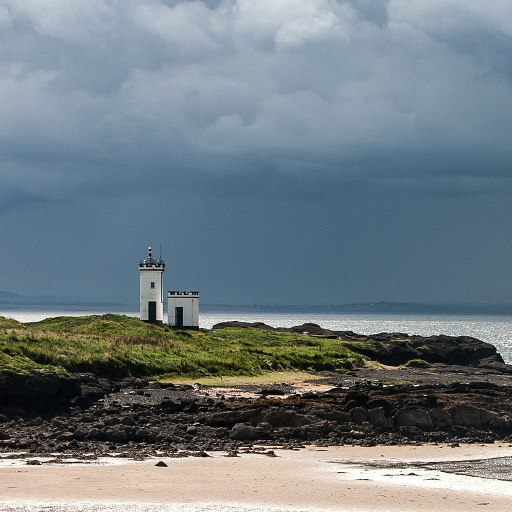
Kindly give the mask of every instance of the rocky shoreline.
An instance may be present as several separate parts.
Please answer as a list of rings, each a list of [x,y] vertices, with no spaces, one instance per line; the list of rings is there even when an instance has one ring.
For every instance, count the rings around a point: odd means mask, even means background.
[[[351,333],[334,333],[316,326],[317,336],[337,336],[348,343],[360,343],[359,348],[373,354],[374,361],[386,362],[388,366],[370,366],[345,372],[323,372],[314,376],[315,380],[299,387],[289,384],[266,386],[238,386],[234,389],[195,385],[180,385],[130,378],[114,381],[89,374],[77,374],[71,381],[51,375],[51,386],[42,378],[22,385],[13,381],[14,377],[0,374],[0,457],[26,457],[91,458],[115,454],[138,459],[158,455],[171,457],[206,456],[208,451],[224,451],[233,456],[242,451],[256,451],[272,455],[271,447],[297,448],[307,444],[322,446],[358,445],[362,446],[433,443],[475,443],[512,442],[512,367],[505,364],[493,346],[472,338],[430,337],[404,340],[404,334],[382,334],[365,337]],[[402,362],[407,351],[410,361],[422,354],[427,366],[423,368],[390,365],[391,359]],[[296,327],[305,332],[306,324]],[[33,394],[25,393],[31,385]]]

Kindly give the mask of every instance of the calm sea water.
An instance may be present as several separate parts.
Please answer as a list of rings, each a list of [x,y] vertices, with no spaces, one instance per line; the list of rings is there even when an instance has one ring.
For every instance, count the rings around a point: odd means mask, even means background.
[[[424,315],[384,315],[364,314],[352,315],[311,313],[245,313],[238,311],[222,311],[220,312],[203,312],[200,316],[200,327],[205,328],[210,328],[216,323],[233,320],[249,322],[262,322],[277,327],[289,327],[308,322],[312,322],[332,330],[349,330],[364,334],[373,334],[381,332],[400,332],[427,336],[429,335],[444,334],[454,336],[471,336],[495,345],[506,362],[512,364],[512,316],[492,316]],[[106,313],[105,312],[55,311],[0,311],[0,315],[15,319],[21,322],[31,322],[54,316],[77,316]],[[138,316],[138,312],[124,312],[129,316]]]

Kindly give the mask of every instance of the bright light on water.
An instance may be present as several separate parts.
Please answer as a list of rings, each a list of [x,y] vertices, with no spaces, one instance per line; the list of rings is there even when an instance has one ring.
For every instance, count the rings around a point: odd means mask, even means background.
[[[247,322],[262,322],[275,327],[289,327],[309,322],[313,322],[327,329],[343,331],[348,330],[363,334],[373,334],[381,332],[399,332],[427,336],[441,334],[453,336],[471,336],[495,345],[507,364],[512,362],[512,316],[491,316],[433,315],[385,315],[363,314],[355,315],[308,313],[245,313],[238,311],[223,311],[221,312],[205,312],[200,314],[200,327],[205,328],[210,328],[216,323],[235,320]],[[101,314],[105,312],[53,311],[0,311],[0,315],[15,319],[21,322],[32,322],[55,316],[79,316],[95,314]],[[129,316],[138,316],[138,312],[125,312]]]

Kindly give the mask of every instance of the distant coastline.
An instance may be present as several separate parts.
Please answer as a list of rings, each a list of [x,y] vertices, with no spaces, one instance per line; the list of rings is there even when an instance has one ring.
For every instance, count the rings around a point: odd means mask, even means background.
[[[207,312],[226,311],[256,313],[308,313],[329,314],[333,313],[352,314],[420,314],[431,315],[435,314],[442,315],[512,315],[512,304],[433,304],[379,301],[381,302],[357,303],[333,305],[236,305],[222,304],[214,305],[206,304],[201,306],[201,310]]]
[[[326,305],[247,304],[201,304],[201,311],[211,313],[227,311],[231,312],[258,313],[306,313],[329,314],[337,313],[344,314],[366,314],[465,315],[488,315],[505,316],[512,315],[512,304],[444,304],[379,301],[375,302]],[[109,301],[82,300],[76,297],[60,296],[26,296],[0,290],[0,310],[28,310],[107,311],[111,312],[138,311],[139,303],[125,303]]]

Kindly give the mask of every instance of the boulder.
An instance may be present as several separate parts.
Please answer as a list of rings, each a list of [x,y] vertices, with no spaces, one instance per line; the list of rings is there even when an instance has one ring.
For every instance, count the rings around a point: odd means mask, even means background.
[[[257,430],[253,427],[249,425],[243,423],[239,423],[234,425],[230,433],[230,438],[234,440],[247,441],[253,441],[259,438],[259,434]]]
[[[123,427],[119,425],[120,426],[115,426],[107,429],[104,433],[106,440],[111,442],[118,443],[123,443],[127,442],[127,436],[126,432]]]
[[[395,415],[396,422],[399,427],[416,427],[425,430],[429,430],[433,428],[433,422],[428,410],[422,407],[405,407],[397,411]]]
[[[350,414],[346,412],[334,410],[332,411],[324,411],[316,415],[323,419],[336,422],[337,423],[344,423],[351,422],[352,418]]]
[[[233,426],[237,423],[249,422],[258,416],[259,411],[252,409],[247,410],[238,410],[217,412],[207,415],[205,422],[208,426],[217,427],[229,427]]]
[[[269,424],[273,427],[297,427],[307,425],[311,423],[311,419],[304,415],[291,410],[289,410],[278,408],[271,408],[260,416],[261,421]]]
[[[135,426],[136,424],[135,420],[133,418],[129,416],[125,416],[120,419],[120,423],[125,426]]]
[[[355,401],[360,406],[364,405],[368,402],[369,398],[369,394],[359,391],[350,391],[346,394],[345,399],[345,403],[347,403]]]
[[[112,426],[117,425],[120,423],[120,419],[117,417],[108,417],[104,419],[103,422],[105,426]]]
[[[434,408],[429,411],[431,418],[433,423],[436,428],[445,428],[453,426],[453,421],[452,417],[446,409]]]
[[[148,439],[151,433],[148,429],[142,428],[141,429],[137,429],[134,434],[134,437],[136,441],[144,441]]]
[[[360,425],[364,422],[367,421],[367,417],[368,411],[363,407],[356,407],[350,410],[350,414],[352,421]]]
[[[506,419],[501,415],[495,412],[491,411],[485,411],[481,415],[482,423],[489,426],[497,428],[506,428]]]
[[[386,417],[386,410],[382,407],[372,408],[372,409],[368,410],[367,415],[367,421],[372,425],[376,427],[391,428],[394,424],[393,418]]]
[[[450,407],[448,411],[452,417],[453,421],[455,425],[480,428],[482,425],[482,412],[485,413],[485,410],[480,408],[468,405],[456,405],[451,407]]]
[[[453,419],[454,424],[462,426],[479,428],[485,425],[497,428],[506,428],[507,424],[506,419],[501,415],[492,411],[488,411],[485,409],[473,406],[465,405],[457,405],[450,408],[449,411]]]
[[[79,440],[80,441],[85,439],[88,434],[88,430],[82,426],[75,430],[73,434],[75,439]]]
[[[386,415],[388,416],[392,413],[393,406],[388,400],[381,398],[372,398],[367,401],[365,405],[367,409],[382,408],[384,408]]]

